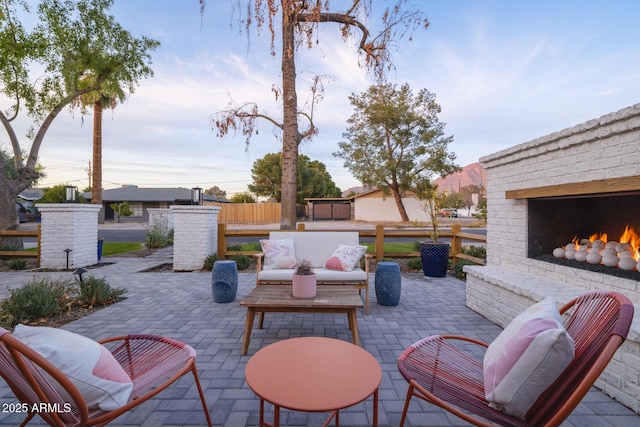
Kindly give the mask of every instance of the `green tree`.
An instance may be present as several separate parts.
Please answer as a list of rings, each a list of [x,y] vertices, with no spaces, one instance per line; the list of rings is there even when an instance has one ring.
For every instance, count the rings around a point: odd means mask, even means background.
[[[334,183],[324,164],[316,160],[311,160],[307,155],[299,155],[298,162],[296,200],[297,204],[303,204],[305,198],[339,197],[341,193],[340,189]],[[252,170],[253,184],[248,185],[249,191],[260,196],[273,197],[281,203],[282,195],[281,187],[282,177],[282,155],[278,153],[268,153],[262,158],[255,161]]]
[[[448,146],[454,137],[444,137],[444,123],[439,122],[437,115],[441,110],[433,94],[424,89],[415,96],[407,83],[399,88],[392,84],[371,85],[367,92],[358,95],[352,94],[349,99],[355,111],[347,121],[348,127],[343,136],[347,141],[338,142],[339,150],[333,155],[345,159],[344,165],[360,181],[383,190],[384,194],[392,194],[402,221],[409,220],[402,198],[406,191],[415,186],[416,180],[427,180],[435,173],[445,176],[459,169],[455,162],[456,154],[448,152]]]
[[[255,103],[236,104],[231,102],[228,109],[214,114],[212,120],[220,137],[240,130],[249,142],[256,129],[257,119],[265,119],[281,132],[282,148],[282,169],[280,191],[282,197],[280,229],[294,229],[296,224],[296,203],[298,191],[298,149],[301,142],[314,136],[318,131],[314,122],[314,106],[324,95],[321,78],[314,77],[308,109],[304,110],[299,107],[296,86],[296,54],[300,47],[305,46],[310,49],[316,44],[320,24],[329,23],[338,24],[342,36],[345,41],[357,40],[358,51],[363,57],[362,65],[373,72],[377,79],[382,80],[392,65],[389,49],[400,39],[420,27],[427,29],[429,22],[419,10],[404,7],[408,0],[395,0],[391,6],[381,10],[382,31],[378,34],[372,34],[366,24],[372,16],[373,2],[358,0],[345,1],[271,0],[237,0],[238,21],[244,25],[247,32],[254,26],[259,32],[265,25],[269,30],[271,37],[271,55],[276,56],[275,42],[277,29],[281,30],[278,38],[282,44],[280,51],[281,59],[282,85],[272,85],[272,90],[281,104],[282,118],[274,117],[261,112]],[[337,3],[340,7],[346,4],[347,8],[341,11],[333,11],[329,8]],[[301,130],[298,122],[299,118],[307,123],[307,128]],[[205,0],[200,0],[201,9],[204,10]]]
[[[131,93],[141,79],[152,75],[150,52],[157,46],[157,42],[146,37],[135,38],[107,13],[114,0],[41,0],[37,7],[37,17],[31,16],[33,3],[21,0],[0,0],[0,91],[5,105],[0,110],[0,121],[6,132],[14,154],[14,166],[18,176],[10,179],[1,163],[0,178],[0,229],[13,228],[18,224],[14,204],[15,197],[39,176],[36,168],[39,151],[49,127],[57,115],[81,96],[92,92],[111,93],[114,83]],[[27,138],[32,142],[25,161],[21,158],[22,148],[12,124],[22,112],[34,125]],[[27,21],[36,21],[36,25],[24,28],[18,16],[25,16]]]
[[[123,202],[110,204],[111,209],[113,209],[113,210],[116,215],[116,220],[119,224],[122,216],[129,216],[133,215],[134,211],[130,208],[128,200]]]
[[[66,203],[66,191],[65,187],[69,184],[60,184],[52,187],[47,188],[43,189],[42,196],[38,203]],[[75,202],[83,203],[87,201],[82,194],[78,193]]]
[[[256,200],[250,193],[246,192],[240,192],[242,193],[237,193],[231,198],[231,202],[234,203],[254,203],[257,201]]]
[[[215,196],[221,198],[225,198],[227,194],[225,190],[220,189],[218,186],[214,186],[210,188],[205,190],[204,193],[208,195]]]

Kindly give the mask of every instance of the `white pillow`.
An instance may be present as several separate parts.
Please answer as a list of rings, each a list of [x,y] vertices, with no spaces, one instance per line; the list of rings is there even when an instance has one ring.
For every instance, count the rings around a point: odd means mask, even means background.
[[[347,271],[352,271],[366,251],[368,247],[359,245],[355,246],[340,244],[330,257],[327,260],[324,267],[328,269]]]
[[[265,255],[264,260],[264,270],[283,269],[291,269],[296,267],[297,263],[295,255],[294,243],[293,239],[272,240],[264,239],[260,241],[262,250]]]
[[[533,305],[516,317],[489,346],[484,357],[484,382],[486,398],[489,402],[489,406],[511,415],[523,418],[537,399],[558,377],[574,358],[575,344],[565,329],[555,302],[550,297]]]
[[[14,329],[13,336],[29,346],[48,360],[65,374],[69,379],[79,390],[89,408],[99,408],[106,411],[114,410],[127,403],[133,388],[133,383],[125,371],[108,350],[100,344],[86,337],[61,329],[46,327],[32,327],[19,324]],[[70,398],[58,384],[53,382],[63,398]]]

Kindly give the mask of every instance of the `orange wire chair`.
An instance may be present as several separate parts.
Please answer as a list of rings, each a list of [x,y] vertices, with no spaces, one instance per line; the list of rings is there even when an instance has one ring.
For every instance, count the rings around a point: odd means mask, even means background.
[[[208,425],[213,426],[195,365],[195,350],[186,344],[167,338],[150,335],[129,335],[109,338],[99,342],[106,346],[133,381],[133,390],[127,404],[113,411],[106,411],[88,408],[78,390],[61,371],[38,353],[0,327],[0,373],[20,402],[31,408],[36,407],[46,409],[38,412],[29,412],[21,425],[24,426],[37,414],[52,426],[87,426],[104,425],[161,392],[188,372],[193,374]],[[52,385],[55,380],[69,395],[64,399]]]
[[[634,307],[630,300],[620,293],[598,291],[587,293],[569,302],[560,309],[560,313],[565,315],[564,326],[575,342],[575,358],[560,376],[538,399],[522,420],[489,407],[485,398],[482,360],[470,355],[468,346],[489,347],[485,342],[463,336],[453,335],[432,336],[424,339],[407,348],[398,359],[399,371],[409,384],[400,426],[404,425],[411,398],[416,397],[439,406],[472,424],[480,426],[558,426],[567,418],[583,398],[600,375],[626,337],[633,319]]]

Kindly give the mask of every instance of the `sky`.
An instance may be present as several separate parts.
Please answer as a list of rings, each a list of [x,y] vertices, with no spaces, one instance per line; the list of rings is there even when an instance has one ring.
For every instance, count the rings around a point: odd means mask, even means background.
[[[564,0],[511,1],[503,0],[408,0],[408,4],[420,8],[430,21],[429,29],[415,31],[411,41],[403,38],[392,52],[395,68],[387,78],[399,86],[407,82],[415,93],[425,88],[434,94],[442,109],[438,119],[446,124],[445,135],[454,137],[449,149],[457,155],[457,164],[464,166],[496,152],[599,117],[640,102],[640,2],[633,0]],[[103,187],[108,189],[128,185],[143,187],[217,187],[226,191],[228,197],[247,190],[254,162],[267,154],[282,150],[272,124],[262,121],[248,148],[242,135],[229,135],[221,140],[211,125],[211,114],[226,109],[231,100],[237,104],[256,101],[261,111],[280,119],[281,112],[270,88],[281,81],[279,52],[271,56],[269,30],[246,32],[237,20],[236,0],[208,0],[202,17],[198,0],[116,0],[111,11],[121,25],[136,36],[146,35],[162,43],[152,54],[154,77],[141,81],[135,92],[121,105],[103,114]],[[324,76],[325,99],[314,110],[319,134],[300,146],[300,153],[324,163],[337,186],[343,190],[360,184],[334,155],[346,129],[346,119],[354,112],[347,96],[364,92],[375,80],[359,66],[354,41],[343,41],[336,24],[323,24],[312,49],[303,48],[297,53],[298,99],[305,103],[312,75]],[[88,172],[92,146],[92,116],[66,110],[57,117],[43,141],[39,159],[47,175],[39,187],[70,183],[82,189],[89,185]],[[333,10],[344,10],[345,0],[332,0]],[[23,117],[17,135],[24,135],[29,122]],[[7,137],[0,133],[0,143],[9,148]],[[375,26],[379,20],[379,13],[367,22]],[[22,139],[23,148],[29,148],[28,140]]]

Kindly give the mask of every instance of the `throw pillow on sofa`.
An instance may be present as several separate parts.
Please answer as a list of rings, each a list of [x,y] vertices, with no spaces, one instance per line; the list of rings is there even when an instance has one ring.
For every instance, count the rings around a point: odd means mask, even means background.
[[[362,256],[366,253],[367,247],[359,245],[355,246],[340,244],[338,247],[328,259],[325,264],[325,268],[329,269],[345,271],[352,271],[359,262]]]
[[[575,348],[574,342],[565,329],[555,302],[550,297],[533,305],[516,317],[489,346],[484,357],[484,382],[486,398],[490,406],[511,415],[523,418],[537,399],[558,377],[574,358]]]
[[[61,329],[46,327],[33,327],[17,324],[12,335],[29,346],[48,360],[65,374],[80,392],[89,408],[99,408],[107,411],[116,409],[126,404],[133,389],[133,384],[125,371],[106,348],[97,342],[86,337]],[[54,380],[53,385],[66,400],[71,401],[66,392]]]
[[[293,239],[272,240],[264,239],[260,241],[262,250],[265,255],[264,260],[264,270],[283,269],[292,269],[296,267],[297,263],[295,255],[294,243]]]

